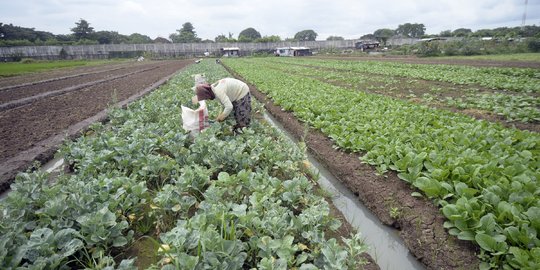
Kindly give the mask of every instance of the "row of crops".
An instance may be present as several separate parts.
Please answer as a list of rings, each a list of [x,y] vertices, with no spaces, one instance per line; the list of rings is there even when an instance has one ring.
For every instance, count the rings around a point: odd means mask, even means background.
[[[459,109],[477,109],[501,116],[510,121],[533,122],[540,122],[540,97],[537,90],[540,84],[540,72],[533,69],[478,68],[457,66],[446,66],[442,65],[432,66],[397,63],[373,62],[354,62],[334,60],[307,60],[291,61],[291,59],[274,59],[263,64],[269,68],[286,70],[292,73],[318,79],[322,81],[355,88],[362,87],[362,90],[407,99],[420,99],[428,104],[442,105]],[[426,80],[449,83],[455,85],[443,87],[434,84],[426,89]],[[481,85],[493,88],[493,92],[482,91],[477,87]],[[404,95],[404,89],[412,89],[409,94]],[[459,80],[455,78],[470,78],[467,80]],[[415,72],[403,72],[403,70],[411,70]]]
[[[180,105],[190,102],[193,73],[205,73],[211,81],[228,75],[221,66],[205,62],[186,68],[168,83],[144,99],[132,104],[126,110],[114,109],[107,124],[94,124],[86,135],[63,146],[59,153],[73,171],[53,178],[43,172],[20,173],[8,196],[0,202],[0,269],[132,269],[136,267],[154,269],[354,269],[363,263],[362,254],[367,250],[358,233],[338,240],[326,236],[340,227],[340,222],[329,214],[329,205],[315,187],[314,180],[305,164],[305,154],[278,132],[264,123],[256,121],[240,135],[235,136],[231,131],[231,123],[215,124],[193,140],[181,126]],[[220,105],[210,104],[212,117],[216,115]],[[145,248],[133,248],[143,243]]]
[[[377,167],[381,173],[391,170],[397,171],[400,178],[418,189],[426,196],[433,199],[447,219],[445,226],[450,233],[460,239],[475,242],[481,249],[482,268],[529,269],[540,269],[540,240],[538,236],[540,229],[540,168],[540,137],[538,133],[505,128],[500,125],[443,110],[436,109],[381,95],[376,95],[324,82],[319,79],[288,71],[295,63],[327,65],[337,69],[362,70],[368,65],[370,70],[386,74],[410,76],[443,76],[436,79],[455,82],[473,80],[477,83],[493,86],[498,83],[503,87],[524,91],[539,91],[538,75],[529,70],[511,69],[495,69],[488,71],[466,67],[446,67],[426,66],[420,69],[408,68],[407,64],[335,62],[307,60],[282,60],[254,59],[232,59],[224,62],[246,80],[255,85],[284,109],[293,112],[299,119],[320,130],[332,139],[338,147],[351,151],[363,153],[362,160]],[[446,73],[437,72],[438,67],[445,69]],[[505,79],[480,79],[493,77]],[[463,76],[469,72],[472,76]]]
[[[289,61],[281,59],[279,61],[316,65],[322,67],[327,67],[355,71],[366,74],[370,73],[388,76],[398,76],[435,81],[447,82],[457,84],[475,84],[490,88],[505,90],[510,90],[520,92],[536,93],[540,92],[540,73],[537,69],[527,68],[515,68],[479,67],[452,65],[435,65],[413,64],[393,62],[369,61],[354,61],[299,59],[289,59]]]

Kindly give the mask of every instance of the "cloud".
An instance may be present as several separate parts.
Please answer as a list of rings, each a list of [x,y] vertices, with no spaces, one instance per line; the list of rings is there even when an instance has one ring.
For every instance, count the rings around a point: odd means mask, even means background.
[[[402,23],[423,23],[426,27],[426,32],[434,34],[448,29],[467,28],[474,29],[519,26],[525,9],[524,1],[512,0],[442,0],[438,1],[424,0],[336,0],[332,1],[326,0],[277,0],[273,1],[261,0],[231,0],[227,1],[209,0],[190,1],[184,0],[156,0],[152,1],[136,0],[28,0],[22,1],[0,0],[0,22],[47,31],[57,34],[68,34],[78,20],[82,18],[88,21],[95,30],[117,31],[122,34],[140,33],[154,38],[158,36],[165,37],[181,28],[183,23],[188,22],[192,23],[198,36],[204,39],[213,39],[220,34],[233,33],[235,37],[243,30],[251,26],[264,35],[278,35],[283,38],[292,37],[299,31],[311,29],[318,33],[318,39],[324,39],[332,34],[348,38],[357,38],[381,28],[395,29]],[[540,24],[540,1],[530,1],[527,10],[527,24]]]

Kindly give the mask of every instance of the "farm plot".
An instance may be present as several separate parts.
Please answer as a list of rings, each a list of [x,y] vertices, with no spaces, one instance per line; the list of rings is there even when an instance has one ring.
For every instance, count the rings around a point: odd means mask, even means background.
[[[180,105],[190,102],[193,73],[205,73],[211,81],[228,75],[221,66],[204,62],[187,68],[166,85],[140,101],[129,105],[127,110],[115,109],[111,112],[109,125],[95,123],[87,135],[61,147],[60,153],[71,168],[72,173],[58,176],[52,184],[47,175],[39,172],[20,174],[5,201],[0,202],[0,269],[13,269],[20,267],[56,268],[131,269],[137,264],[140,268],[166,269],[355,269],[363,264],[366,247],[358,234],[336,240],[326,236],[341,226],[340,222],[329,214],[331,206],[315,191],[313,179],[305,165],[305,154],[275,130],[257,121],[240,135],[234,136],[231,130],[231,123],[215,124],[193,140],[181,126]],[[211,117],[216,117],[219,106],[210,103]],[[140,253],[141,242],[146,243],[147,254]],[[133,260],[133,254],[147,260]]]
[[[321,131],[333,140],[337,147],[354,152],[362,153],[362,161],[374,165],[382,175],[389,170],[395,171],[400,178],[419,190],[413,196],[426,196],[439,206],[447,221],[443,224],[450,234],[460,239],[473,242],[481,248],[482,268],[499,267],[533,269],[538,267],[539,241],[537,233],[540,228],[539,176],[540,138],[538,133],[505,128],[500,125],[478,120],[450,112],[377,95],[356,91],[267,66],[268,59],[251,59],[247,60],[228,60],[224,62],[241,76],[255,85],[277,104],[311,126]],[[526,77],[529,71],[512,71]],[[301,63],[313,63],[308,60],[297,60]],[[290,64],[296,60],[286,60]],[[396,71],[386,70],[389,74]]]
[[[396,64],[380,66],[377,62],[374,66],[369,62],[357,62],[335,61],[328,63],[317,61],[305,61],[290,63],[286,60],[276,60],[264,64],[270,67],[285,70],[341,86],[368,92],[381,94],[462,112],[480,118],[500,122],[509,126],[515,125],[519,128],[540,132],[540,93],[531,93],[530,84],[519,85],[524,79],[540,85],[540,71],[527,69],[521,73],[514,69],[472,68],[455,70],[453,77],[459,74],[467,75],[470,69],[479,70],[475,73],[497,74],[493,81],[507,82],[498,84],[493,83],[498,89],[492,89],[480,86],[481,78],[477,78],[475,83],[471,80],[455,84],[455,80],[447,80],[443,77],[421,75],[426,71],[426,67],[415,73],[400,73],[404,68],[417,69],[419,65],[409,65],[396,69]],[[513,73],[518,74],[513,85],[508,75]],[[447,69],[438,68],[432,72],[448,73]],[[518,92],[504,89],[505,86],[523,90]],[[291,67],[291,63],[297,66]]]
[[[116,103],[138,94],[192,62],[184,59],[183,61],[168,61],[137,63],[123,63],[119,65],[110,65],[102,66],[100,71],[96,67],[71,70],[57,71],[44,73],[24,79],[20,77],[13,77],[1,79],[5,84],[0,90],[0,150],[0,190],[4,190],[14,177],[13,171],[24,170],[36,158],[42,161],[47,158],[48,153],[52,154],[56,145],[67,136],[74,136],[73,125],[89,125],[84,122]]]

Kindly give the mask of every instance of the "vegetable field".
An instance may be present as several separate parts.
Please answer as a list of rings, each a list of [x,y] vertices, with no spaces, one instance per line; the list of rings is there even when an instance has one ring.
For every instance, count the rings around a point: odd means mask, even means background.
[[[230,123],[214,124],[194,140],[182,129],[179,106],[190,101],[193,73],[205,73],[211,81],[228,75],[222,67],[207,61],[184,69],[166,85],[140,101],[130,104],[128,110],[112,109],[108,124],[94,124],[89,132],[75,141],[64,144],[59,152],[71,170],[53,178],[44,172],[31,172],[19,174],[7,198],[0,202],[0,269],[131,269],[137,266],[142,269],[356,269],[365,263],[363,255],[367,248],[358,233],[338,240],[327,236],[341,226],[340,221],[330,215],[330,207],[315,186],[316,180],[305,163],[305,153],[263,122],[256,121],[240,136],[233,136]],[[211,104],[211,116],[216,117],[219,106]],[[146,254],[136,248],[145,245]]]
[[[537,69],[478,67],[410,64],[390,62],[361,62],[330,60],[303,60],[277,59],[264,62],[267,67],[302,76],[343,87],[348,87],[364,91],[417,101],[430,105],[449,107],[458,110],[474,109],[488,117],[497,117],[504,121],[513,123],[517,122],[527,123],[526,129],[539,131],[537,124],[540,120],[540,73]]]
[[[459,66],[439,66],[392,63],[338,61],[303,59],[231,59],[223,62],[240,76],[254,85],[285,110],[292,112],[297,118],[330,137],[337,147],[349,152],[360,153],[362,161],[375,166],[381,175],[394,170],[401,179],[418,190],[410,195],[430,198],[438,206],[447,220],[444,225],[450,234],[462,240],[470,241],[480,247],[481,269],[536,269],[540,267],[540,241],[537,234],[540,229],[540,184],[540,137],[539,133],[508,127],[515,122],[527,123],[528,129],[534,130],[538,122],[538,93],[540,85],[540,73],[534,69],[498,68],[478,68]],[[491,114],[501,115],[504,120],[477,119],[456,111],[433,106],[434,96],[422,95],[423,103],[387,93],[405,88],[407,84],[427,84],[431,94],[443,92],[450,93],[443,97],[448,106],[481,108]]]

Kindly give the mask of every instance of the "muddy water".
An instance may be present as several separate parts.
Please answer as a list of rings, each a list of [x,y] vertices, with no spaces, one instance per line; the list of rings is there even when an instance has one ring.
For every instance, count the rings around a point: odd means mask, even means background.
[[[410,254],[402,239],[398,236],[398,231],[381,223],[367,208],[362,205],[354,194],[344,186],[328,171],[316,160],[312,156],[308,154],[308,159],[312,164],[315,171],[320,176],[319,183],[322,187],[330,193],[334,204],[342,213],[350,224],[360,232],[370,248],[368,252],[382,270],[397,270],[420,269],[426,268],[415,258]],[[265,112],[264,118],[273,126],[284,133],[292,142],[298,142],[272,117]]]

